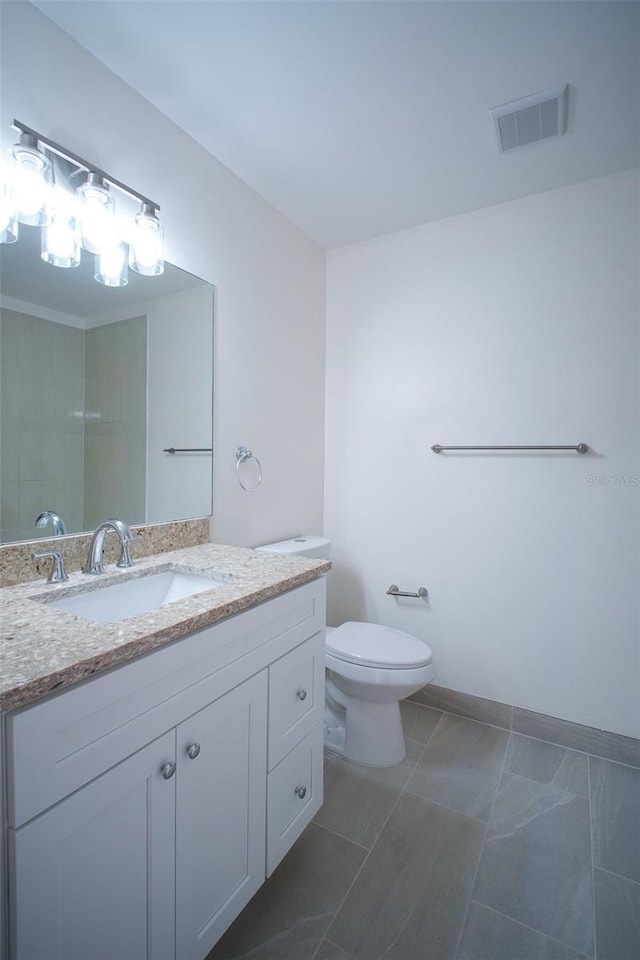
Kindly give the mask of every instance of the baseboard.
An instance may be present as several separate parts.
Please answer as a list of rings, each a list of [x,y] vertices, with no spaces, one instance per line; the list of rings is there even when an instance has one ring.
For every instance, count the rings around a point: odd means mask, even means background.
[[[636,767],[640,767],[640,739],[619,734],[560,719],[500,702],[494,701],[429,684],[410,697],[412,701],[432,708],[506,729],[510,731]]]

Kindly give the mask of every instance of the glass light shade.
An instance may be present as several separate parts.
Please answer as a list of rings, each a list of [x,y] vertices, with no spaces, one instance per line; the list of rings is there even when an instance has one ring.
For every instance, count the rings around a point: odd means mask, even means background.
[[[80,234],[80,241],[84,249],[93,253],[100,253],[105,244],[109,244],[114,218],[114,205],[108,189],[100,175],[94,173],[90,173],[86,182],[75,191],[79,201],[78,213]]]
[[[164,270],[164,250],[163,229],[159,220],[155,215],[154,208],[149,204],[143,203],[141,212],[135,217],[135,225],[130,242],[129,265],[131,269],[142,275],[155,276],[162,274]]]
[[[18,240],[18,224],[15,207],[10,193],[5,182],[0,185],[0,243],[12,243]]]
[[[121,287],[128,284],[128,251],[126,243],[113,240],[102,247],[100,253],[96,255],[96,265],[95,280],[109,287]]]
[[[48,222],[47,202],[52,176],[51,163],[44,153],[37,149],[37,140],[29,135],[22,134],[20,143],[15,145],[11,151],[13,162],[11,172],[11,190],[16,209],[17,218],[19,222],[30,225],[42,225]]]
[[[76,220],[66,209],[52,209],[49,223],[43,226],[41,233],[41,258],[46,262],[54,266],[65,268],[77,267],[80,262],[81,251]]]

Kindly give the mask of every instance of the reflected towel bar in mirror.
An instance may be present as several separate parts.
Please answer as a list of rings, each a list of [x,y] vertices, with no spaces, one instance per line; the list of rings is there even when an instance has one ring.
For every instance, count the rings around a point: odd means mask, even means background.
[[[186,453],[205,452],[212,453],[212,448],[182,448],[171,447],[167,448],[163,448],[163,452],[173,455],[177,453]]]
[[[586,454],[589,450],[589,446],[585,443],[580,443],[575,445],[508,445],[500,446],[496,445],[486,446],[445,446],[438,444],[432,445],[431,450],[435,453],[440,453],[444,451],[548,451],[571,450],[581,454]]]

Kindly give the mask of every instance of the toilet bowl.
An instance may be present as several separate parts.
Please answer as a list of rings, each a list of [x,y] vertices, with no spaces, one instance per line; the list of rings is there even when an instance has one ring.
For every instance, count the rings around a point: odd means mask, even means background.
[[[355,762],[373,766],[389,766],[401,762],[406,754],[399,702],[433,680],[435,676],[430,647],[422,639],[392,628],[367,622],[349,621],[336,628],[328,627],[326,633],[325,665],[326,669],[325,734],[325,747]],[[293,539],[265,545],[256,549],[270,552],[320,558],[329,558],[331,542],[323,537],[299,537]]]
[[[380,625],[363,622],[346,622],[336,629],[328,628],[325,655],[327,699],[325,713],[325,746],[356,762],[377,766],[394,765],[405,758],[405,744],[399,706],[399,702],[433,680],[435,675],[430,648],[425,642],[411,635]]]

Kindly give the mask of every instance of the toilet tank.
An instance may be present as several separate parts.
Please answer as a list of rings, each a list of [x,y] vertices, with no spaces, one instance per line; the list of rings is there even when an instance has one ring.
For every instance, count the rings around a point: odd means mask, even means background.
[[[255,548],[256,550],[281,554],[288,554],[297,555],[309,558],[329,559],[331,552],[331,541],[327,538],[320,536],[300,536],[290,539],[263,545]]]

